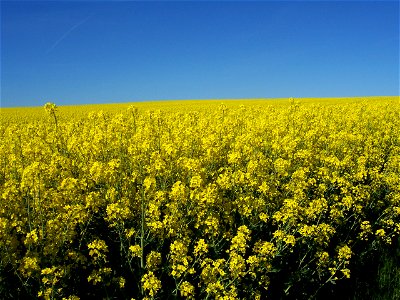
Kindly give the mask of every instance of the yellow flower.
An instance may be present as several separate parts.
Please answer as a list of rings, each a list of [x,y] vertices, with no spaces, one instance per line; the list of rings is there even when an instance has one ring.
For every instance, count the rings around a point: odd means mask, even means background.
[[[343,268],[345,269],[341,269],[341,271],[343,274],[345,278],[350,278],[350,270],[347,268]]]
[[[200,256],[206,254],[208,251],[208,246],[205,242],[204,239],[199,239],[195,247],[194,248],[194,255],[196,256]]]
[[[44,106],[45,111],[49,113],[53,113],[57,111],[57,107],[56,104],[49,102],[47,102]]]
[[[119,277],[118,282],[119,286],[121,289],[125,287],[125,285],[126,281],[124,277]]]
[[[244,258],[240,255],[234,252],[230,254],[229,261],[229,269],[230,273],[233,278],[237,278],[243,276],[246,268],[246,262]]]
[[[146,268],[149,270],[155,270],[161,263],[161,255],[160,253],[155,251],[152,251],[147,255],[146,260]]]
[[[382,238],[385,237],[386,232],[385,231],[384,229],[378,229],[377,231],[376,229],[375,235]]]
[[[92,242],[88,244],[89,254],[94,260],[95,261],[106,261],[106,254],[108,251],[108,247],[105,242],[106,241],[102,240],[97,239]]]
[[[141,257],[142,255],[142,250],[140,246],[138,245],[133,245],[129,247],[130,252],[131,252],[132,257]]]
[[[181,296],[186,298],[193,299],[194,297],[194,291],[195,289],[193,285],[186,281],[184,281],[180,286],[180,288],[179,288]]]
[[[236,236],[232,239],[230,249],[231,253],[233,251],[244,254],[246,250],[247,246],[247,241],[249,240],[251,231],[244,225],[243,225],[238,228],[238,232]]]
[[[30,245],[34,244],[38,242],[38,239],[37,230],[35,229],[33,230],[26,235],[25,242],[24,240],[25,245]]]
[[[193,188],[199,188],[201,186],[202,182],[201,176],[197,175],[196,175],[192,177],[190,181],[190,187]]]
[[[341,247],[340,247],[338,251],[338,256],[339,260],[349,260],[351,258],[352,254],[351,248],[346,245],[345,245]]]
[[[135,229],[133,228],[128,228],[130,229],[125,229],[125,234],[127,238],[131,238],[135,233]]]
[[[24,276],[29,277],[35,272],[39,270],[39,262],[38,258],[34,257],[31,257],[27,256],[28,257],[24,257],[21,263],[20,270]]]
[[[150,271],[144,275],[143,276],[141,280],[143,290],[147,293],[148,293],[150,297],[154,297],[161,288],[161,281],[156,277],[152,271]]]

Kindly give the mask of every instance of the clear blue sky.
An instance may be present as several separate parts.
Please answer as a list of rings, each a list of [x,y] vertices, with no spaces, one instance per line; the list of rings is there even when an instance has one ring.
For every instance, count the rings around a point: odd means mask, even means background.
[[[176,99],[302,97],[327,97],[381,95],[399,95],[399,1],[325,1],[203,2],[168,2],[64,1],[37,2],[1,1],[1,103],[2,107],[42,105],[49,100],[58,104],[98,103]]]

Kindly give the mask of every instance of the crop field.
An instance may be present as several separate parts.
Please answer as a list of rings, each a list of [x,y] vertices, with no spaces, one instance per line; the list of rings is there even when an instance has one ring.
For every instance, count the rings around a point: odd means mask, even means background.
[[[400,299],[400,100],[398,96],[327,99],[272,99],[180,101],[58,107],[50,102],[39,108],[2,108],[0,131],[0,299],[235,299]]]

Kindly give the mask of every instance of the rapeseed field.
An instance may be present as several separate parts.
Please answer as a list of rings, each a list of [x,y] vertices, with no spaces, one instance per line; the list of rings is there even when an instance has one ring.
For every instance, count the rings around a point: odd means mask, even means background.
[[[400,97],[364,97],[336,99],[265,99],[161,102],[58,107],[50,102],[39,108],[1,108],[0,148],[0,298],[90,299],[309,299],[342,294],[344,289],[380,271],[380,257],[399,259],[400,205]],[[393,289],[385,293],[390,297],[399,296],[400,292]],[[371,279],[364,287],[373,288]]]

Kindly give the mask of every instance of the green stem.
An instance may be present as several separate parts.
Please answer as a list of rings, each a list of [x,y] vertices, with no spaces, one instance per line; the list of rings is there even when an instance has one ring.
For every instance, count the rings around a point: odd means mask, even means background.
[[[145,204],[144,202],[145,198],[144,191],[142,188],[141,206],[141,245],[141,269],[144,269],[144,230],[145,212]]]

